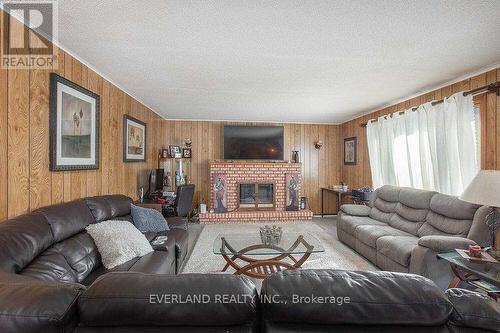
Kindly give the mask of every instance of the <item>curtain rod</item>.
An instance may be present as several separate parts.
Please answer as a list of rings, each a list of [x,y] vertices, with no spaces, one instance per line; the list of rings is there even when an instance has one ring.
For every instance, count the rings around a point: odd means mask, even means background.
[[[479,87],[475,89],[470,90],[463,93],[463,96],[471,95],[476,96],[474,95],[479,95],[484,93],[495,92],[499,97],[500,95],[500,81],[497,81],[497,82],[487,85]],[[432,102],[431,103],[433,106],[438,104],[443,103],[444,99],[440,99]],[[363,123],[359,126],[363,127],[366,127],[368,123]],[[401,114],[402,114],[406,111],[399,111],[394,113]],[[419,107],[415,107],[411,109],[412,111],[416,111]],[[379,120],[375,119],[371,122],[376,122]]]

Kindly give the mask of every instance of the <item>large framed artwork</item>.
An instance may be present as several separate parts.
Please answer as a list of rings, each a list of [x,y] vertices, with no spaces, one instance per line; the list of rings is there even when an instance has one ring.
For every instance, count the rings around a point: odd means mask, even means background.
[[[347,165],[356,165],[357,163],[357,137],[352,137],[344,139],[344,164]]]
[[[123,125],[123,158],[124,162],[141,162],[146,161],[146,123],[134,118],[124,114]]]
[[[213,205],[215,213],[222,213],[227,212],[227,194],[226,188],[227,180],[226,174],[214,174],[212,179],[213,189]]]
[[[299,190],[300,188],[299,173],[287,173],[285,177],[286,183],[286,211],[298,211],[300,205]]]
[[[52,72],[50,80],[50,171],[86,170],[99,169],[99,126],[100,100],[98,95]]]

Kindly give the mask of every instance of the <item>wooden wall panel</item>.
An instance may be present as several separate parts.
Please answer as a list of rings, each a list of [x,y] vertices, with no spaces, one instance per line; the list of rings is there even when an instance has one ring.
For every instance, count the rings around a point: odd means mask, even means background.
[[[8,82],[8,71],[0,68],[0,220],[4,220],[8,215],[8,164],[8,99],[8,94],[7,90]]]
[[[307,197],[309,206],[315,213],[320,213],[320,187],[339,183],[340,179],[339,148],[338,144],[339,126],[333,125],[291,124],[266,124],[270,125],[284,125],[284,153],[285,159],[291,159],[291,150],[299,150],[301,159],[303,163],[302,180],[302,195]],[[210,196],[209,161],[223,158],[223,124],[238,125],[242,124],[251,125],[263,125],[259,123],[214,122],[200,121],[167,121],[162,129],[165,133],[163,141],[158,143],[158,147],[167,147],[172,144],[183,146],[185,138],[191,138],[193,142],[191,166],[188,180],[196,185],[195,204],[202,202],[209,204]],[[334,198],[331,194],[325,198],[325,209],[330,212],[334,210]],[[321,140],[325,143],[321,150],[315,149],[314,144],[317,140]]]
[[[57,62],[52,70],[29,69],[21,70],[0,70],[0,221],[19,215],[46,205],[55,204],[87,196],[116,193],[122,193],[137,198],[137,187],[144,184],[145,174],[157,165],[157,151],[159,142],[165,142],[167,132],[161,128],[167,124],[155,113],[101,77],[64,51],[55,47],[58,56]],[[101,108],[100,113],[100,170],[64,172],[49,172],[49,103],[50,75],[52,71],[100,95]],[[124,163],[122,156],[122,128],[123,114],[132,114],[137,118],[147,123],[148,141],[147,162]]]
[[[359,126],[371,119],[372,119],[416,106],[429,101],[443,98],[451,95],[457,92],[472,89],[495,82],[500,79],[500,68],[493,70],[442,88],[429,93],[398,104],[374,112],[345,123],[341,125],[341,136],[340,149],[343,154],[343,139],[354,136],[358,138],[358,162],[356,166],[347,165],[343,165],[343,155],[342,156],[340,168],[342,173],[341,178],[351,186],[355,187],[368,186],[372,185],[366,137],[366,128]],[[493,93],[475,96],[475,101],[481,104],[481,167],[484,169],[500,169],[500,117],[498,116],[500,105],[500,98]]]

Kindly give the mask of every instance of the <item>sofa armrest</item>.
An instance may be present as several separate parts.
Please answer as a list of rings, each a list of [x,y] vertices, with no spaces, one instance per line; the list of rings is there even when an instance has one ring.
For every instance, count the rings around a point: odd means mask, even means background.
[[[500,305],[490,297],[476,292],[457,288],[449,289],[445,292],[454,309],[450,319],[451,324],[458,326],[472,327],[482,329],[497,331],[500,327]]]
[[[450,236],[440,236],[434,235],[432,236],[425,236],[419,239],[418,245],[428,248],[438,253],[452,251],[455,249],[467,249],[469,245],[476,245],[476,242],[467,238]]]
[[[257,325],[257,291],[253,282],[246,278],[241,276],[222,274],[192,274],[170,275],[147,274],[136,272],[112,272],[99,277],[84,293],[78,301],[78,309],[81,323],[85,326],[188,326],[195,324],[197,326],[248,325]]]
[[[356,216],[369,216],[371,209],[369,206],[361,205],[349,204],[345,204],[340,207],[341,211],[349,215]]]
[[[78,322],[78,318],[76,312],[76,301],[84,289],[83,285],[67,283],[49,283],[41,281],[28,281],[21,276],[18,282],[13,282],[9,279],[2,279],[0,282],[0,326],[4,332],[71,332]]]

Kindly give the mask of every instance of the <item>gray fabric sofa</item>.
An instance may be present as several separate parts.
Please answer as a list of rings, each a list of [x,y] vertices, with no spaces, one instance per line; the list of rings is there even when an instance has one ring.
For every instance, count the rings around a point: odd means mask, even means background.
[[[489,211],[488,207],[474,205],[460,200],[456,197],[428,191],[386,185],[376,190],[368,206],[358,205],[342,205],[337,220],[337,233],[339,240],[348,245],[383,270],[418,274],[429,278],[444,289],[450,281],[452,274],[448,263],[436,258],[437,253],[451,251],[457,248],[467,248],[470,244],[489,245],[490,240],[485,218]]]

